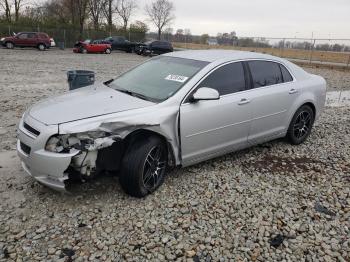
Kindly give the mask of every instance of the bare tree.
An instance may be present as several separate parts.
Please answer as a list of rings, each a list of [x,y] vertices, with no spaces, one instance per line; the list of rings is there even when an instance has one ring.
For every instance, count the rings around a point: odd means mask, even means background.
[[[23,4],[23,0],[14,0],[14,4],[15,16],[15,21],[17,22],[19,19],[20,10],[22,7],[24,3]]]
[[[9,0],[0,0],[0,4],[1,10],[2,8],[5,12],[5,17],[7,22],[10,23],[11,23],[11,4]]]
[[[105,5],[103,9],[103,12],[105,17],[107,21],[108,29],[111,30],[113,26],[113,16],[115,12],[115,9],[114,4],[115,0],[106,0]]]
[[[125,32],[127,31],[128,23],[132,14],[136,10],[137,6],[134,0],[117,0],[115,9],[117,14],[120,16],[123,22],[123,28]]]
[[[88,3],[89,15],[90,13],[91,17],[94,27],[95,30],[98,30],[100,25],[101,16],[102,16],[103,9],[106,3],[106,0],[89,0]]]
[[[79,24],[79,31],[81,35],[83,34],[84,26],[87,16],[87,10],[88,0],[77,0],[75,1],[76,7],[76,13],[78,18]]]
[[[150,4],[152,5],[146,5],[146,9],[145,7],[146,12],[150,19],[158,29],[158,39],[160,39],[163,28],[171,23],[175,18],[174,14],[173,13],[175,8],[174,7],[173,3],[168,0],[157,0],[154,2]]]

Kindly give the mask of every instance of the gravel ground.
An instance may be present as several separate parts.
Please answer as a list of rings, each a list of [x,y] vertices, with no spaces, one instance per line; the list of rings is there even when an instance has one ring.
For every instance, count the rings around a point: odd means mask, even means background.
[[[350,261],[350,107],[327,107],[306,143],[299,146],[292,146],[280,140],[228,155],[187,168],[172,171],[161,188],[152,195],[144,199],[134,199],[122,192],[116,177],[106,176],[84,184],[73,185],[74,195],[62,195],[40,185],[24,175],[14,151],[15,127],[23,111],[27,106],[44,97],[67,90],[65,71],[70,68],[90,69],[96,71],[98,80],[107,79],[144,60],[141,56],[119,53],[108,55],[74,55],[67,51],[51,51],[40,53],[34,50],[0,50],[1,127],[0,132],[0,261],[16,260],[21,261],[121,261],[170,260],[219,261]],[[348,88],[349,73],[319,69],[306,69],[328,78],[330,91]]]

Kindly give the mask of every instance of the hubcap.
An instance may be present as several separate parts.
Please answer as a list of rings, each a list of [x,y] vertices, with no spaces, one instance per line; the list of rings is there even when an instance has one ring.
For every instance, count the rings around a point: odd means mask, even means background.
[[[157,186],[164,173],[166,166],[166,157],[163,150],[161,146],[154,146],[149,152],[146,158],[143,170],[143,183],[146,188],[151,191],[155,189]]]
[[[294,136],[298,139],[300,139],[306,136],[311,127],[311,116],[309,112],[305,111],[302,111],[297,117],[293,127],[293,132]]]

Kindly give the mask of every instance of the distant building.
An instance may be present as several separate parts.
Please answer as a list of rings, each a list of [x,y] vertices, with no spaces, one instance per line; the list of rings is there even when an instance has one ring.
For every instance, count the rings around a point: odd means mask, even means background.
[[[218,45],[218,42],[216,38],[210,38],[207,40],[207,44],[213,46]]]

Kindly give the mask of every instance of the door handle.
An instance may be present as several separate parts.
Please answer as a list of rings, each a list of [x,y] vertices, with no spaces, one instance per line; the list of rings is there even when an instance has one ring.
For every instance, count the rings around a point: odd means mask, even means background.
[[[291,90],[290,88],[289,94],[293,94],[298,93],[298,90],[293,88]]]
[[[246,99],[247,98],[242,98],[238,104],[239,105],[244,105],[250,103],[250,100]]]

